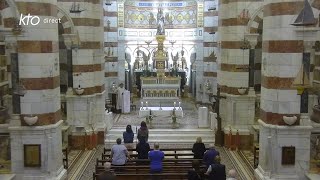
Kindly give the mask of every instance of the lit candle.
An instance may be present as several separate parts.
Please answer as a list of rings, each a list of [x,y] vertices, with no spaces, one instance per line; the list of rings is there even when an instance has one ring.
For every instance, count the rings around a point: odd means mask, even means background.
[[[179,102],[179,110],[181,107],[181,102]]]
[[[176,102],[174,102],[174,108],[176,106]]]
[[[141,101],[141,107],[143,110],[143,101]]]

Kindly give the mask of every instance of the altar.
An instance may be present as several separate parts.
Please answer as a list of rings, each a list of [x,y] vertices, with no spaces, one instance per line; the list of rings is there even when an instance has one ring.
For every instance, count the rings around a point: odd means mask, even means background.
[[[161,110],[160,107],[148,107],[148,109],[145,108],[147,107],[142,108],[144,109],[140,108],[139,113],[139,117],[146,117],[150,115],[150,114],[154,116],[169,117],[171,117],[173,112],[174,107],[161,107]],[[175,107],[175,115],[178,117],[183,117],[183,111],[181,107]]]
[[[179,77],[142,77],[141,80],[141,97],[144,99],[178,99],[180,96],[180,86],[181,78]]]

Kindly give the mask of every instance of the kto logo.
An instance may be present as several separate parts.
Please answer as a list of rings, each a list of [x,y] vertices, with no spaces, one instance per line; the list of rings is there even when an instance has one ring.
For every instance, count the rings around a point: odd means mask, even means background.
[[[34,16],[30,15],[30,12],[29,14],[25,16],[22,14],[20,16],[19,25],[29,25],[29,23],[32,25],[37,25],[40,23],[40,19],[39,16]]]

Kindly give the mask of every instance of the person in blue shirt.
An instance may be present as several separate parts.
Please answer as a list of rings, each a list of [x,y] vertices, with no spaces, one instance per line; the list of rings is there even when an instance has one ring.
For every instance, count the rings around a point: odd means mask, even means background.
[[[215,157],[219,155],[219,153],[216,149],[215,151],[215,147],[214,144],[210,144],[209,146],[209,150],[206,151],[203,157],[203,160],[205,164],[207,167],[207,168],[212,164],[214,164],[214,161]]]
[[[154,145],[154,150],[150,151],[148,154],[150,161],[150,169],[151,173],[161,173],[162,171],[162,161],[164,158],[164,154],[163,152],[159,150],[159,145],[160,144],[156,143]]]

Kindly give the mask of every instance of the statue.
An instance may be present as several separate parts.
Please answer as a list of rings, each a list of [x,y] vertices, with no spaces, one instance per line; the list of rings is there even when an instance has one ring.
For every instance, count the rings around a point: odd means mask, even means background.
[[[171,14],[167,13],[166,12],[165,18],[169,25],[173,25],[173,18]]]
[[[179,56],[178,51],[175,56],[172,54],[172,51],[171,53],[171,60],[172,58],[174,68],[176,68],[178,59],[179,59]]]
[[[165,33],[164,23],[165,19],[162,8],[158,8],[157,21],[157,35],[164,35]]]
[[[142,51],[143,60],[146,62],[148,62],[150,58],[150,53],[148,53],[148,55],[144,52]]]
[[[156,20],[152,12],[150,12],[149,15],[149,25],[155,24],[154,23],[155,19]]]

